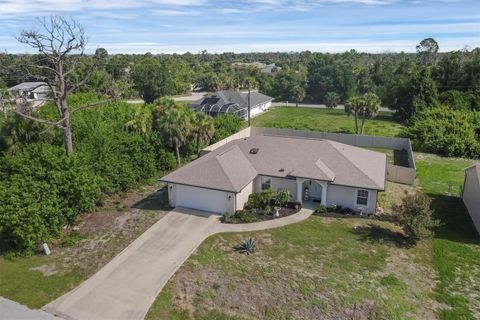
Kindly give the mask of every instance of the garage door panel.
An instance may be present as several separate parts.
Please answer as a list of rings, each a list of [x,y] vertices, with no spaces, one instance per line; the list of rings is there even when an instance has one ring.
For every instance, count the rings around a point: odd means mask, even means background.
[[[187,186],[178,185],[176,192],[176,206],[180,206],[190,208],[206,211],[222,214],[227,211],[227,202],[228,196],[226,192],[202,188]]]

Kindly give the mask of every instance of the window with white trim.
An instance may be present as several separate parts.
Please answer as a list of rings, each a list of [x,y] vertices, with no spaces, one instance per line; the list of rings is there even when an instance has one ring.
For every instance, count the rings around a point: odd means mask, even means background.
[[[368,204],[368,198],[369,192],[366,190],[357,190],[356,204],[359,205],[367,206]]]
[[[269,189],[271,189],[271,178],[262,178],[261,189],[263,191]]]

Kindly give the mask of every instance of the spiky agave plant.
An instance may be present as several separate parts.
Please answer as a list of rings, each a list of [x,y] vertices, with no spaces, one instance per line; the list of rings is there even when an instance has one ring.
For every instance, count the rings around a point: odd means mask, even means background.
[[[251,238],[249,238],[245,240],[238,246],[238,251],[240,251],[240,253],[245,253],[248,255],[252,254],[255,250],[255,241]]]

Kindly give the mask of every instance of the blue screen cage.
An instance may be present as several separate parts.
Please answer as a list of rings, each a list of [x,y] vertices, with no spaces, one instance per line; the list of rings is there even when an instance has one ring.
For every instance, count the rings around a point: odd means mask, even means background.
[[[225,114],[233,114],[238,116],[244,119],[247,117],[248,111],[246,107],[243,107],[235,103],[229,103],[221,106],[216,104],[208,104],[200,105],[197,109],[197,111],[202,112],[213,117],[218,116]]]

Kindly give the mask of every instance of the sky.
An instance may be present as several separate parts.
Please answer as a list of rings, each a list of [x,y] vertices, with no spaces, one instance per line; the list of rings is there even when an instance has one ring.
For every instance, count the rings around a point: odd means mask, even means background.
[[[136,1],[120,0],[0,0],[0,50],[12,53],[33,53],[33,50],[17,42],[14,37],[25,29],[33,29],[37,18],[53,14],[72,17],[83,25],[88,39],[87,52],[94,52],[96,48],[103,47],[110,53],[181,53],[188,52],[197,53],[203,50],[216,53],[229,52],[313,51],[318,52],[342,52],[352,49],[362,52],[414,52],[417,44],[424,38],[433,37],[439,44],[441,52],[480,47],[480,0],[278,0],[140,0]]]

